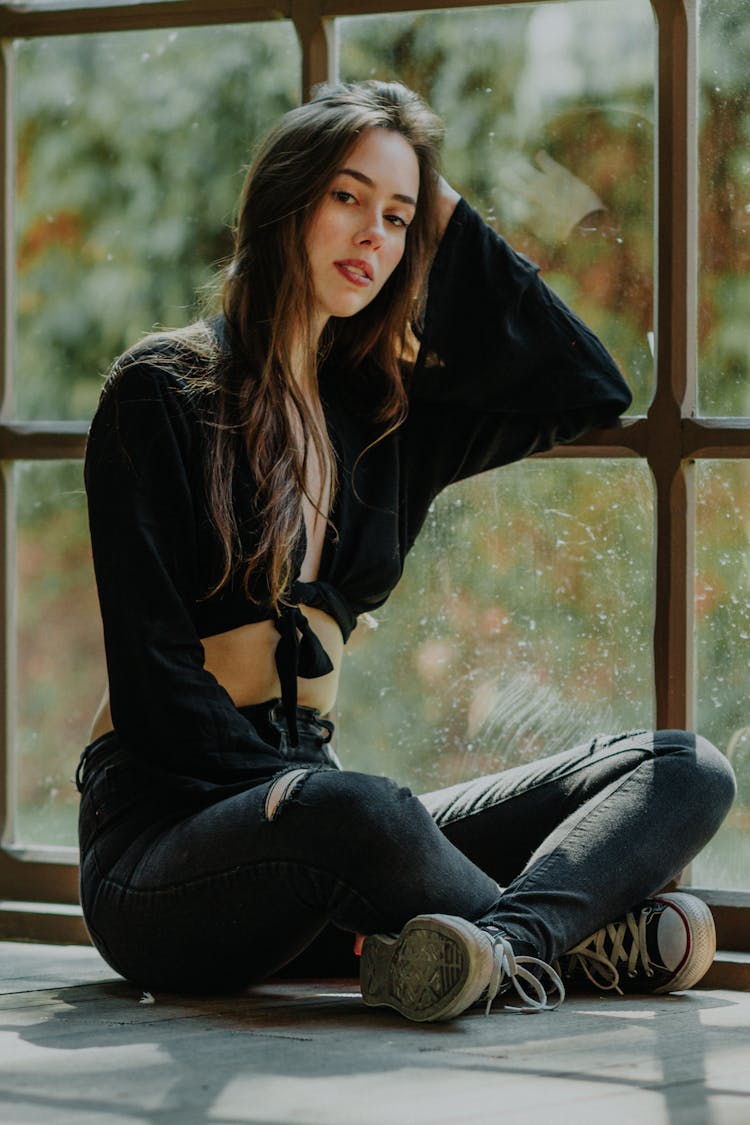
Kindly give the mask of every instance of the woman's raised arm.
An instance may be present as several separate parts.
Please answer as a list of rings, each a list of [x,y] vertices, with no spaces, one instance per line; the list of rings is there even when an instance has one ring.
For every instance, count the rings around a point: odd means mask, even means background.
[[[416,464],[429,465],[434,492],[450,482],[548,448],[553,444],[570,441],[593,427],[612,425],[631,402],[630,390],[612,357],[594,334],[540,278],[538,267],[516,251],[446,184],[441,193],[441,216],[449,215],[428,281],[428,295],[420,352],[412,382],[407,447]]]
[[[437,228],[438,242],[442,239],[459,201],[462,196],[441,176],[439,180],[439,191],[437,205],[437,213],[438,221]]]

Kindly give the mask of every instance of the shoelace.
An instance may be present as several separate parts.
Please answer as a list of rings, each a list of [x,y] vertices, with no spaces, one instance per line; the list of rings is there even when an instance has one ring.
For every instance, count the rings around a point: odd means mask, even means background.
[[[649,916],[648,910],[641,910],[638,921],[633,913],[628,913],[623,921],[607,925],[567,952],[565,960],[569,960],[571,972],[578,963],[590,981],[603,991],[614,990],[623,995],[619,987],[620,975],[616,965],[618,961],[627,961],[628,975],[635,975],[639,959],[647,976],[653,975],[647,945],[646,926]],[[625,942],[630,937],[630,950],[626,953]],[[604,947],[611,942],[609,951]]]
[[[559,975],[550,965],[533,956],[515,956],[510,942],[499,933],[485,930],[493,944],[494,960],[494,967],[488,987],[485,1014],[489,1014],[491,1006],[506,979],[513,987],[524,1003],[522,1007],[507,1006],[507,1010],[525,1013],[556,1009],[565,998],[565,988]],[[540,979],[527,969],[526,965],[534,965],[548,975],[552,983],[552,987],[549,991],[545,988]],[[550,992],[558,991],[559,997],[553,1004],[549,1001]],[[528,992],[522,982],[532,987],[533,995]]]

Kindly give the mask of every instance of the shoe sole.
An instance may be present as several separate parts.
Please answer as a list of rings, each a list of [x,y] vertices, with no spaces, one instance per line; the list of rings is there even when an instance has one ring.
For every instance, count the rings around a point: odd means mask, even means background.
[[[654,990],[658,993],[664,993],[685,990],[693,987],[701,980],[713,963],[716,950],[716,938],[713,917],[709,908],[703,901],[690,894],[677,892],[657,895],[658,900],[668,902],[681,916],[685,924],[689,937],[687,950],[682,962],[669,982]]]
[[[423,1022],[450,1019],[474,1004],[486,987],[495,964],[492,943],[472,924],[456,917],[441,915],[422,915],[408,922],[398,937],[371,935],[364,940],[361,961],[361,989],[364,1002],[371,1006],[385,1006],[393,1008],[410,1021]]]

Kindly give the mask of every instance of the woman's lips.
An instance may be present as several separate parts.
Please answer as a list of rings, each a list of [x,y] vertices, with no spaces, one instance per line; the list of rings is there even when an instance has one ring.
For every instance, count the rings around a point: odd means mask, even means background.
[[[372,271],[370,266],[364,261],[351,260],[334,261],[335,268],[350,282],[359,287],[366,287],[372,284]]]

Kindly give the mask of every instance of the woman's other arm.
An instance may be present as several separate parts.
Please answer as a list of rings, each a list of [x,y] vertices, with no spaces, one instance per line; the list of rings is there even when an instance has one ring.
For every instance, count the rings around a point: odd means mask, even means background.
[[[118,377],[110,379],[91,427],[84,466],[95,572],[103,622],[113,724],[118,733],[155,760],[178,757],[182,761],[211,749],[229,753],[253,742],[253,730],[235,708],[228,693],[204,667],[204,650],[189,609],[202,594],[196,547],[197,519],[196,484],[199,428],[192,415],[189,401],[169,372],[158,366],[133,362]]]

